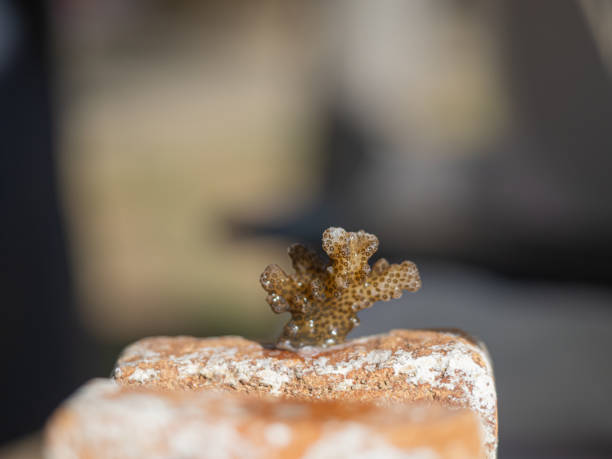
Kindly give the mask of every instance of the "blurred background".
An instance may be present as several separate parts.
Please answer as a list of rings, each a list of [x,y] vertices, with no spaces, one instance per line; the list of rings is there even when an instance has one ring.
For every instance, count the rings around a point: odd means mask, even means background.
[[[409,258],[418,264],[425,285],[421,291],[361,312],[362,324],[351,336],[381,332],[394,328],[458,326],[485,340],[493,357],[499,394],[500,458],[612,458],[612,132],[612,2],[608,0],[331,1],[55,0],[45,2],[0,0],[0,95],[1,303],[0,457],[40,457],[40,428],[56,405],[89,377],[108,376],[119,351],[129,342],[151,334],[238,335],[270,341],[287,318],[272,314],[257,280],[265,265],[274,262],[288,268],[287,245],[298,240],[319,248],[322,230],[331,225],[374,232],[381,241],[379,255],[394,261]]]

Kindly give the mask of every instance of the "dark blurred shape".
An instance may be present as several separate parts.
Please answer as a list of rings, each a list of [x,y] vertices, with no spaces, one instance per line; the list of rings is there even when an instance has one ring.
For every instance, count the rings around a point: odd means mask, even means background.
[[[15,1],[2,3],[1,20],[11,35],[5,35],[2,63],[0,67],[0,126],[1,132],[0,179],[2,207],[1,244],[0,250],[1,276],[2,328],[0,335],[3,373],[0,379],[0,395],[3,414],[0,418],[0,443],[41,427],[50,412],[75,386],[73,361],[75,326],[65,241],[59,206],[53,154],[53,127],[50,94],[50,79],[46,11],[42,2]]]
[[[477,220],[483,232],[482,244],[476,247],[475,259],[507,273],[523,277],[542,277],[553,280],[594,282],[612,284],[612,206],[611,202],[612,138],[610,127],[612,116],[612,80],[599,53],[585,17],[576,1],[505,1],[501,16],[504,22],[503,48],[510,92],[515,106],[516,128],[511,140],[485,164],[477,181],[480,186],[477,195],[480,211]]]
[[[362,176],[375,160],[375,139],[364,126],[360,125],[337,98],[332,97],[325,113],[322,136],[323,142],[317,163],[321,164],[321,173],[322,178],[320,188],[313,190],[313,203],[293,219],[253,223],[230,220],[229,225],[235,237],[270,235],[281,236],[305,242],[317,250],[320,245],[321,231],[329,226],[339,226],[355,230],[360,229],[364,219],[360,212],[356,212],[352,194],[356,185],[356,177]],[[369,226],[367,230],[375,231]]]

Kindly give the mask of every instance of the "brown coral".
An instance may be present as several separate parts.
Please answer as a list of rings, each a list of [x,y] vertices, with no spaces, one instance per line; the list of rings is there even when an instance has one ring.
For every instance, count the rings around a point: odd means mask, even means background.
[[[408,260],[398,264],[390,264],[384,259],[379,259],[371,268],[367,260],[377,251],[379,242],[377,237],[364,231],[348,232],[341,228],[331,227],[323,232],[322,245],[330,260],[324,264],[316,254],[299,243],[290,246],[288,251],[295,273],[288,276],[277,264],[269,265],[261,275],[260,282],[268,294],[267,301],[275,313],[290,312],[292,318],[285,326],[277,342],[278,347],[297,348],[307,346],[317,346],[326,347],[344,342],[346,335],[359,323],[357,312],[370,306],[377,301],[401,297],[403,290],[416,291],[420,288],[421,282],[416,265]]]

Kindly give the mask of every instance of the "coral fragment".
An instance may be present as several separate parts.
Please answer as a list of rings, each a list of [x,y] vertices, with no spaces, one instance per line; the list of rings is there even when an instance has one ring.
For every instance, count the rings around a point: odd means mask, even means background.
[[[277,341],[277,347],[296,348],[307,346],[326,347],[344,342],[346,336],[359,322],[357,314],[360,310],[370,307],[375,301],[385,301],[401,297],[403,290],[414,292],[420,288],[421,282],[416,265],[408,260],[398,264],[390,264],[384,259],[378,259],[371,268],[367,260],[377,251],[379,243],[377,237],[364,231],[348,232],[341,228],[331,227],[323,232],[322,245],[330,260],[326,264],[312,251],[300,244],[290,245],[288,252],[295,273],[288,275],[277,264],[267,266],[260,278],[261,285],[268,294],[267,301],[275,313],[289,312],[292,316]]]

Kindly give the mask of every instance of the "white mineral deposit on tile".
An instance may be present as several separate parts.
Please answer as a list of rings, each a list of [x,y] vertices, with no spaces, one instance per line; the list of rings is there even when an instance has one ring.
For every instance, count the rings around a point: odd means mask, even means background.
[[[129,376],[129,380],[138,382],[143,383],[151,379],[155,378],[158,374],[157,370],[151,369],[146,369],[136,368],[133,373]]]
[[[268,443],[277,447],[284,447],[290,444],[292,437],[291,429],[286,425],[282,423],[277,422],[270,425],[265,428],[264,434],[265,438]]]
[[[189,405],[177,403],[154,394],[143,393],[119,394],[121,387],[109,380],[97,380],[83,387],[68,403],[75,419],[88,422],[79,422],[79,440],[74,442],[66,441],[51,444],[46,456],[55,459],[79,459],[79,451],[70,447],[81,444],[98,445],[94,450],[104,451],[104,457],[131,459],[143,458],[154,459],[197,457],[221,459],[239,457],[263,457],[251,442],[245,444],[236,427],[237,421],[216,419],[212,414],[207,416],[205,411]],[[167,446],[163,448],[156,442],[161,438],[168,438]],[[204,445],[207,449],[204,454],[200,454]],[[125,426],[133,427],[126,433]],[[173,434],[169,436],[168,431],[172,428]]]
[[[396,375],[402,374],[407,376],[406,382],[414,384],[428,384],[432,386],[450,389],[457,387],[465,388],[464,395],[460,398],[473,410],[480,414],[486,443],[492,443],[496,441],[494,432],[488,422],[495,424],[494,413],[496,402],[496,393],[492,370],[489,363],[488,355],[482,350],[475,346],[467,345],[461,342],[456,342],[452,347],[446,346],[431,346],[432,354],[415,358],[410,351],[397,350],[387,364],[392,367]],[[474,360],[473,353],[479,354],[486,367],[481,366]],[[448,378],[448,382],[441,381],[444,376]]]
[[[327,432],[314,444],[308,448],[302,459],[340,458],[363,459],[438,459],[438,454],[427,448],[420,448],[409,451],[401,450],[389,443],[381,436],[373,434],[370,430],[356,423],[354,423],[340,429],[335,428],[331,425],[327,428]]]

